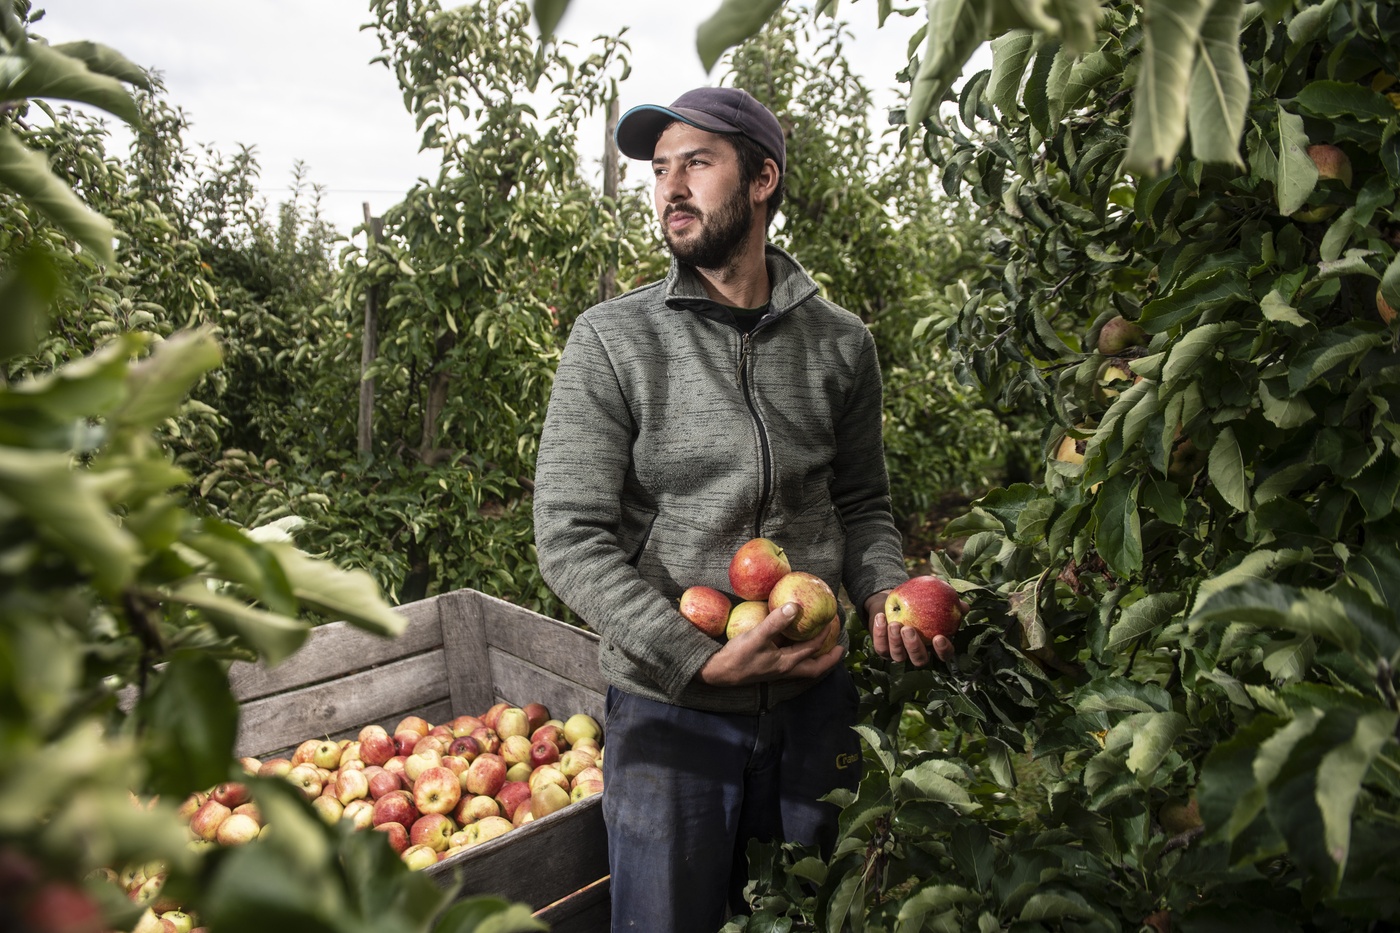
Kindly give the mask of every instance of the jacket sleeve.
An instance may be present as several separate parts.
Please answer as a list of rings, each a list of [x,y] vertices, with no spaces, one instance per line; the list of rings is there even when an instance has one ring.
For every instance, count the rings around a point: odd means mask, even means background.
[[[719,645],[686,621],[669,601],[639,575],[619,539],[624,484],[630,467],[634,426],[622,386],[600,336],[585,315],[576,323],[562,356],[551,393],[537,459],[534,500],[535,535],[540,567],[546,582],[563,601],[601,635],[605,651],[620,651],[667,696],[678,697]]]
[[[874,593],[898,585],[909,578],[903,562],[902,539],[892,515],[888,476],[883,447],[883,387],[874,342],[867,330],[847,404],[836,424],[837,440],[832,497],[847,532],[842,581],[858,612],[863,616],[865,600]]]

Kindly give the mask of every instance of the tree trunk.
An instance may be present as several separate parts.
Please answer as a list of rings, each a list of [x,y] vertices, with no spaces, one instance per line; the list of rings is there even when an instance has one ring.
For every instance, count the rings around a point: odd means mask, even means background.
[[[365,375],[377,357],[378,299],[378,286],[371,286],[366,297],[362,345],[361,372],[357,426],[358,450],[361,455],[370,455],[373,443],[373,411],[375,395],[375,379]],[[369,250],[371,254],[382,237],[382,219],[371,215],[369,203],[364,201],[363,207],[367,230]]]
[[[616,202],[619,184],[619,153],[614,140],[614,133],[619,117],[619,103],[615,92],[609,100],[605,130],[603,174],[603,195],[615,224],[618,214]],[[616,296],[618,292],[617,283],[617,269],[615,259],[610,258],[600,278],[599,301],[606,301]]]

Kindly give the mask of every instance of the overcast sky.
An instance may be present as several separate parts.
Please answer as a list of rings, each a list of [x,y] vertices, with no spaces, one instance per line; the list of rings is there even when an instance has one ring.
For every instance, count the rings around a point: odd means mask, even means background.
[[[379,50],[374,33],[358,28],[371,19],[363,0],[36,0],[48,13],[34,31],[54,42],[87,39],[110,45],[138,64],[162,72],[170,102],[183,109],[193,125],[186,142],[208,144],[230,154],[242,143],[257,147],[264,189],[271,203],[285,199],[296,159],[308,164],[310,180],[326,188],[324,204],[328,218],[346,233],[362,218],[362,203],[368,200],[376,214],[399,200],[419,176],[435,174],[436,157],[417,153],[418,138],[392,75],[384,66],[369,64]],[[719,0],[680,3],[651,0],[573,0],[558,30],[561,36],[586,48],[594,37],[628,27],[633,72],[621,88],[623,110],[638,103],[668,103],[686,89],[719,81],[721,68],[706,76],[695,53],[695,28],[718,6]],[[890,17],[883,29],[877,29],[875,0],[841,4],[841,15],[857,35],[846,54],[877,97],[877,121],[899,98],[895,73],[902,67],[909,37],[919,18]],[[583,155],[596,161],[601,155],[602,125],[583,126]]]

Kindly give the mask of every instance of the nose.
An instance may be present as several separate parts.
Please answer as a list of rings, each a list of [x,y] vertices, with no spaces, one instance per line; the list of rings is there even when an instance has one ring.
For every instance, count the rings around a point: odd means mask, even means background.
[[[669,203],[687,200],[689,191],[680,170],[671,170],[658,177],[656,182],[657,188],[656,192],[658,201],[662,203]]]

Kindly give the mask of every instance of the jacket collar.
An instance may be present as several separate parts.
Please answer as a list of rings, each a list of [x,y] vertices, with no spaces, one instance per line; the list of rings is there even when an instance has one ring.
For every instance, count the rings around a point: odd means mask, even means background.
[[[819,286],[792,256],[769,242],[765,247],[765,257],[770,283],[769,311],[764,320],[770,320],[785,314],[818,293]],[[708,297],[699,276],[692,267],[678,262],[673,257],[665,283],[665,302],[668,307],[679,310],[690,310],[710,315],[726,309]]]

